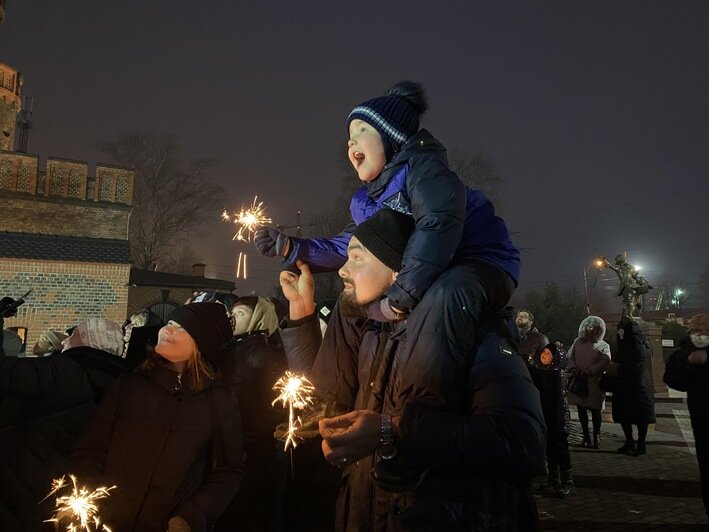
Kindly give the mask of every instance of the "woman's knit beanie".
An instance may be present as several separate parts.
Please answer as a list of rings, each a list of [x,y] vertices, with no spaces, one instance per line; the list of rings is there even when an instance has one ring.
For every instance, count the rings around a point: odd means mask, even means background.
[[[382,209],[365,221],[359,224],[355,229],[353,234],[362,244],[368,250],[379,260],[394,271],[398,272],[402,267],[403,254],[409,239],[415,228],[415,223],[412,217],[390,209]]]
[[[209,302],[207,303],[192,303],[178,307],[167,316],[167,321],[171,320],[181,325],[192,337],[201,353],[208,361],[218,360],[220,348],[232,337],[232,331],[225,307],[222,303]]]

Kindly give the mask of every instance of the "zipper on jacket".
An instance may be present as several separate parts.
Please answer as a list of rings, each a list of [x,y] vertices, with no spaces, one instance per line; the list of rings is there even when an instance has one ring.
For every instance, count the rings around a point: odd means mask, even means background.
[[[178,373],[177,378],[177,382],[174,387],[174,391],[179,392],[182,388],[182,373]]]

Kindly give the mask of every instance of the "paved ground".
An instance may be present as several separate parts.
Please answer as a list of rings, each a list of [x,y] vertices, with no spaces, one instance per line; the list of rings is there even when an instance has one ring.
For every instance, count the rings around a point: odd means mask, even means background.
[[[648,433],[648,455],[640,457],[630,457],[614,452],[625,442],[620,427],[610,421],[610,403],[606,406],[601,434],[601,450],[584,449],[578,446],[581,439],[576,413],[573,406],[574,431],[570,437],[572,465],[576,487],[574,495],[566,499],[541,497],[537,499],[541,521],[541,531],[652,531],[683,532],[707,530],[707,518],[701,501],[698,470],[694,453],[694,444],[686,406],[680,397],[658,397],[656,404],[657,424]]]

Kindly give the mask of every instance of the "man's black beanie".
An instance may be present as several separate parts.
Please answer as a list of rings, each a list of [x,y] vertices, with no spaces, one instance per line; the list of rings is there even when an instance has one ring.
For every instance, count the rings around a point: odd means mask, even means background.
[[[397,272],[401,269],[402,265],[403,254],[410,236],[414,230],[415,226],[413,218],[409,216],[390,209],[382,209],[370,218],[358,225],[353,234],[374,256],[391,269]]]
[[[213,362],[219,359],[221,345],[232,338],[232,330],[225,306],[220,303],[208,302],[206,303],[192,303],[178,307],[169,314],[167,321],[171,320],[182,326],[195,341],[199,350],[206,359]]]

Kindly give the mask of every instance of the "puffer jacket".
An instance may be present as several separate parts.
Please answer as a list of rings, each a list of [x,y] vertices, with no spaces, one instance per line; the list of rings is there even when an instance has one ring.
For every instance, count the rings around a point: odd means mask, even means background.
[[[211,526],[237,492],[243,473],[243,447],[239,409],[235,398],[226,388],[216,383],[210,383],[200,391],[192,392],[183,387],[177,373],[162,364],[140,373],[130,373],[119,378],[107,393],[85,431],[73,449],[70,470],[88,485],[117,485],[102,505],[102,520],[114,530],[127,531],[165,531],[170,517],[178,515],[187,521],[193,532],[204,532]]]
[[[33,531],[43,528],[42,522],[53,514],[53,497],[38,504],[50,491],[51,481],[65,473],[72,446],[83,431],[95,408],[117,376],[126,372],[127,368],[124,360],[110,353],[89,347],[81,346],[40,358],[0,357],[0,530],[6,532]]]
[[[605,392],[599,388],[600,377],[609,367],[611,360],[611,353],[609,344],[603,340],[606,332],[605,322],[598,316],[588,316],[580,323],[578,336],[567,353],[567,369],[569,374],[575,371],[582,373],[586,378],[588,385],[588,395],[582,397],[568,389],[568,400],[570,404],[601,411],[605,405]],[[590,325],[596,325],[600,331],[600,337],[595,341],[588,338],[587,330]]]
[[[370,320],[341,327],[336,306],[318,355],[341,357],[342,350],[357,349],[353,360],[357,362],[358,390],[351,408],[385,412],[403,411],[410,448],[402,447],[402,467],[410,477],[423,479],[407,490],[395,492],[384,489],[371,479],[376,455],[364,458],[344,470],[337,510],[337,530],[355,531],[462,530],[488,530],[483,524],[490,515],[490,494],[495,482],[484,475],[499,467],[498,475],[513,470],[522,477],[543,467],[544,424],[538,395],[522,362],[510,349],[503,353],[500,339],[485,337],[486,347],[481,349],[465,386],[469,402],[446,406],[446,411],[433,409],[420,403],[407,402],[408,396],[391,396],[397,376],[391,374],[394,360],[405,350],[406,322],[382,323]],[[306,372],[313,365],[321,335],[314,315],[281,332],[290,368]],[[442,453],[418,452],[418,443],[442,447]],[[473,470],[484,462],[488,467],[476,478],[460,472]],[[474,456],[470,448],[488,452],[489,456]],[[422,349],[427,350],[425,339],[420,339]],[[455,431],[455,439],[450,438],[451,431]]]
[[[339,235],[333,238],[293,239],[293,248],[287,259],[291,263],[302,260],[308,263],[315,272],[338,270],[346,261],[348,244],[355,227],[383,208],[390,208],[414,217],[416,225],[403,256],[403,267],[387,295],[396,308],[410,310],[420,301],[426,290],[445,268],[452,264],[479,260],[492,264],[509,275],[516,285],[519,279],[520,265],[519,253],[512,243],[505,222],[495,214],[494,207],[481,191],[469,188],[449,169],[445,149],[427,130],[421,130],[410,138],[395,157],[387,164],[378,178],[362,186],[353,196],[350,207],[353,222]]]
[[[654,391],[650,372],[649,345],[637,322],[626,317],[621,320],[620,325],[624,331],[623,339],[619,339],[617,353],[613,361],[618,364],[618,373],[620,380],[617,389],[613,392],[612,405],[612,413],[614,422],[618,423],[639,424],[649,424],[655,422]]]

